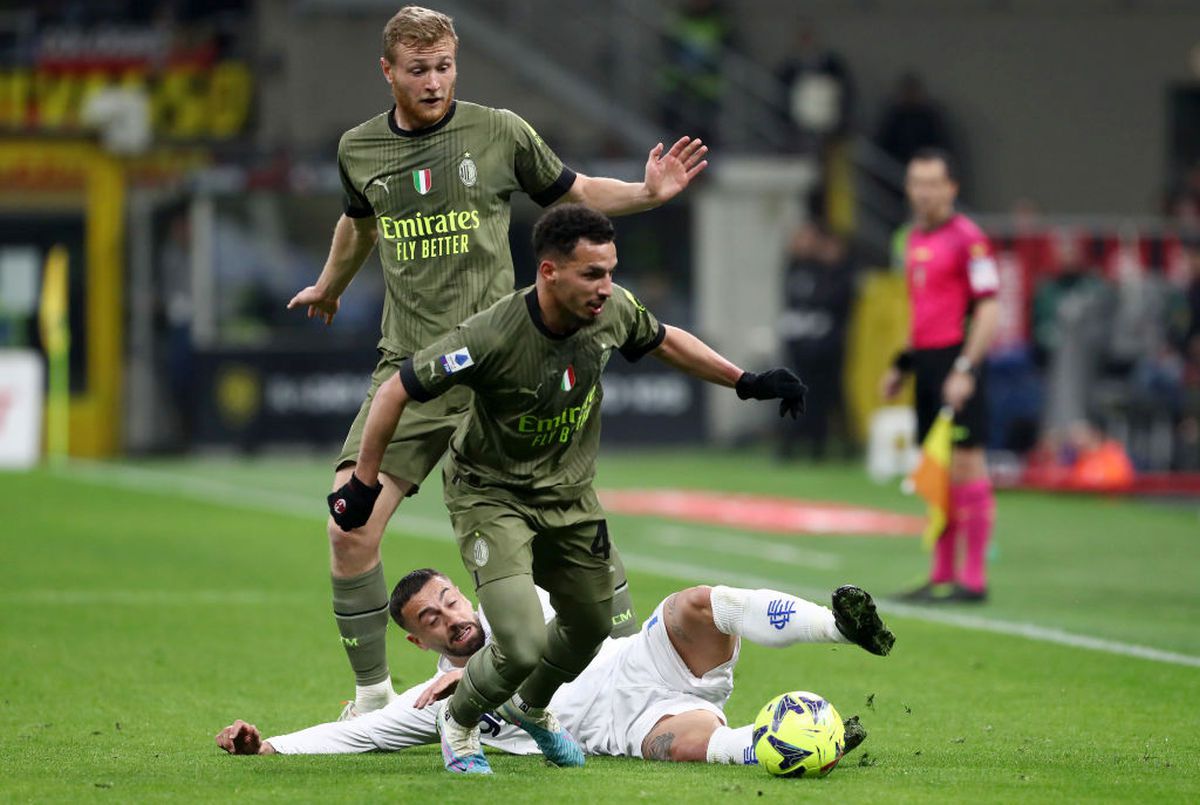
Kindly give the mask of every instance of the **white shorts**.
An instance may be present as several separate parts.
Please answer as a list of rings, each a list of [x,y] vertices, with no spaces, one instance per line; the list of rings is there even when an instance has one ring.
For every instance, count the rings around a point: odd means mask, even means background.
[[[578,678],[558,691],[551,702],[551,709],[579,742],[585,754],[642,757],[642,741],[661,718],[695,710],[709,711],[725,724],[724,707],[733,689],[733,672],[741,644],[737,642],[731,659],[700,677],[693,676],[667,636],[662,613],[665,601],[660,603],[637,635],[606,640],[598,655]]]

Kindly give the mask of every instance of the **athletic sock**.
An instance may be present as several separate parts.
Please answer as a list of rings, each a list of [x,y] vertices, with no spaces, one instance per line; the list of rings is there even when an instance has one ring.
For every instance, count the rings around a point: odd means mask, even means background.
[[[360,575],[344,578],[332,577],[334,616],[360,692],[365,689],[369,697],[366,701],[360,696],[356,697],[356,704],[374,709],[387,703],[387,697],[379,698],[380,684],[390,681],[386,652],[386,634],[388,619],[388,594],[381,563]]]
[[[369,685],[356,685],[355,705],[359,712],[363,713],[382,708],[400,696],[395,692],[390,675],[381,682]]]
[[[710,737],[706,754],[706,762],[711,763],[748,765],[757,763],[753,742],[754,725],[750,724],[735,728],[719,726]]]
[[[961,529],[965,535],[966,550],[960,581],[964,587],[976,592],[986,590],[986,555],[994,524],[995,503],[990,481],[985,478],[952,488],[955,505],[963,512]]]
[[[929,580],[935,584],[953,582],[955,577],[956,556],[960,533],[961,517],[952,491],[950,505],[947,514],[947,521],[942,534],[935,543],[932,554],[932,563]]]
[[[783,592],[766,589],[754,590],[721,586],[713,586],[711,594],[711,605],[715,628],[725,634],[744,637],[754,643],[771,647],[782,647],[802,642],[809,643],[850,642],[836,627],[834,615],[828,608]]]

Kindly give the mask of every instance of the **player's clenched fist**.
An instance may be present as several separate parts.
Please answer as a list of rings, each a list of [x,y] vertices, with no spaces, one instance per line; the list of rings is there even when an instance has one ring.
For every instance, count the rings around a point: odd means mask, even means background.
[[[368,521],[376,501],[382,489],[382,484],[377,482],[372,488],[352,474],[349,482],[327,496],[330,513],[337,525],[345,532],[361,527]]]
[[[775,368],[761,374],[744,372],[734,387],[739,399],[780,400],[779,413],[781,417],[789,413],[794,420],[800,414],[805,412],[805,398],[807,387],[796,373],[786,368]]]

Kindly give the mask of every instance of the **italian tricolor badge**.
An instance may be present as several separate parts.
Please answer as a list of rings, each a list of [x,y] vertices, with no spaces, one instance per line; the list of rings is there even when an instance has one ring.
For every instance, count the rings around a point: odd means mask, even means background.
[[[431,190],[431,169],[421,169],[412,171],[413,183],[414,187],[420,195],[425,195]]]
[[[560,388],[564,391],[569,391],[576,385],[576,379],[573,365],[569,365],[564,372],[562,376]]]

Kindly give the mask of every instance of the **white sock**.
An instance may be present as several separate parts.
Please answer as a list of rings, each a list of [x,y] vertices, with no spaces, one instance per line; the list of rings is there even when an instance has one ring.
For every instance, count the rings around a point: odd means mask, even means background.
[[[732,764],[756,764],[757,762],[752,742],[754,726],[750,724],[737,728],[719,726],[710,737],[705,760],[709,763]]]
[[[381,682],[368,685],[356,685],[355,706],[361,714],[382,708],[399,697],[394,689],[390,676]]]
[[[526,703],[518,692],[514,692],[510,700],[517,709],[533,720],[536,720],[545,715],[546,708],[542,707],[535,707]]]
[[[714,624],[718,631],[730,635],[744,637],[754,643],[771,647],[785,647],[796,643],[849,642],[836,627],[834,615],[828,608],[783,592],[766,589],[754,590],[721,586],[714,586],[710,595]]]

